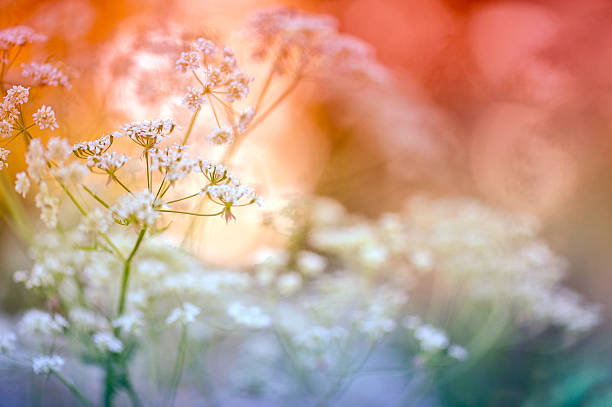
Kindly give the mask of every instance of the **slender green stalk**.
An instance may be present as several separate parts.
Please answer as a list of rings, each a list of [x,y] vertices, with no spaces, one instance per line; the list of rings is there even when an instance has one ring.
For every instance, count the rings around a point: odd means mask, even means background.
[[[105,201],[87,187],[84,185],[82,185],[83,189],[87,192],[98,202],[107,209],[110,207]]]
[[[94,404],[87,399],[76,387],[73,383],[72,383],[59,372],[56,371],[52,373],[58,378],[60,382],[64,384],[79,401],[84,405],[88,407],[94,407]]]
[[[194,113],[191,119],[190,123],[183,139],[181,143],[181,145],[185,145],[186,144],[193,129],[195,122],[200,111],[199,107]]]
[[[260,115],[256,112],[257,117],[253,121],[246,130],[238,136],[225,152],[221,160],[221,163],[226,164],[230,161],[240,145],[246,137],[246,135],[252,131],[263,122],[272,111],[277,108],[280,103],[290,94],[294,91],[302,77],[300,70],[291,83],[272,104],[265,109]]]
[[[181,211],[171,210],[167,210],[157,209],[158,212],[171,213],[184,214],[193,216],[208,217],[212,217],[217,216],[223,213],[224,212],[223,210],[216,213],[208,214],[204,214],[191,212]]]
[[[184,323],[181,332],[181,336],[178,351],[177,358],[174,365],[170,386],[168,390],[167,401],[167,405],[171,407],[174,405],[175,398],[177,389],[180,382],[184,366],[186,352],[187,332],[187,327]]]
[[[122,315],[124,311],[125,306],[125,302],[127,291],[127,286],[129,278],[131,262],[133,258],[138,250],[142,242],[146,232],[147,228],[143,227],[140,232],[133,248],[127,259],[125,260],[124,265],[119,303],[118,308],[118,315]]]
[[[10,216],[5,216],[8,218],[12,218],[15,227],[15,231],[21,236],[24,241],[31,243],[32,229],[25,214],[25,211],[9,182],[8,178],[6,176],[6,172],[3,171],[1,176],[0,185],[0,195],[3,199],[3,201],[6,206]]]
[[[193,194],[185,197],[173,200],[166,202],[166,204],[169,204],[178,202],[186,200],[197,196],[201,196],[203,194],[200,192]]]
[[[150,193],[152,192],[151,180],[150,176],[149,161],[148,149],[146,150],[145,151],[146,170],[147,186],[147,187]]]
[[[126,186],[117,178],[115,174],[109,174],[113,180],[117,182],[121,187],[129,193],[132,194],[132,191]],[[148,164],[148,159],[147,162]]]

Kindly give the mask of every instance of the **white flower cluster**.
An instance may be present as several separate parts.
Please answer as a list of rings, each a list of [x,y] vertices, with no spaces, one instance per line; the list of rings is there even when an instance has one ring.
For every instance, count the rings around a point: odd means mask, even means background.
[[[57,123],[53,109],[51,107],[43,105],[38,111],[33,114],[33,119],[36,125],[42,130],[47,128],[52,131],[60,127]]]
[[[150,151],[151,163],[151,170],[157,170],[161,172],[167,181],[172,183],[186,177],[194,170],[198,168],[196,160],[189,157],[186,153],[186,146],[174,145],[162,149],[156,148]]]
[[[2,170],[6,167],[8,167],[8,155],[10,154],[10,150],[7,150],[3,148],[0,148],[0,170]]]
[[[191,323],[195,321],[195,317],[200,314],[200,308],[190,303],[184,303],[181,307],[174,309],[168,317],[167,316],[166,323],[169,325],[179,321],[182,324],[187,324]]]
[[[160,215],[153,207],[154,197],[150,192],[146,191],[124,195],[110,208],[113,214],[126,223],[134,223],[142,227],[149,227],[153,225]]]
[[[385,69],[374,61],[372,48],[358,39],[351,36],[339,34],[337,30],[338,24],[334,18],[326,15],[318,15],[280,6],[262,10],[255,13],[247,25],[247,34],[256,44],[253,54],[254,58],[261,60],[270,57],[276,58],[271,62],[277,73],[284,73],[290,71],[303,72],[308,66],[319,65],[319,72],[323,73],[333,70],[351,74],[355,74],[380,81],[385,75]]]
[[[2,138],[10,137],[15,123],[19,115],[19,107],[28,102],[29,96],[29,88],[24,87],[19,85],[15,85],[8,89],[6,94],[3,98],[2,102],[0,105],[0,122],[2,126]]]
[[[50,356],[42,356],[33,358],[32,362],[32,366],[34,373],[39,374],[47,375],[56,372],[58,372],[65,363],[64,358],[54,354]]]
[[[71,88],[69,77],[60,67],[50,63],[43,63],[31,62],[21,64],[22,70],[22,76],[25,78],[30,80],[33,86],[46,86],[63,87],[69,89]]]
[[[87,141],[75,144],[73,147],[73,152],[77,158],[87,159],[92,156],[98,156],[105,152],[109,149],[113,142],[114,138],[122,137],[123,135],[119,132],[115,132],[115,133],[103,136],[98,139],[91,141]]]
[[[135,122],[127,124],[122,127],[123,133],[137,144],[148,150],[155,146],[170,135],[177,125],[172,119],[165,119],[163,120]]]
[[[176,63],[177,70],[184,72],[191,71],[200,86],[188,87],[182,102],[192,111],[196,114],[208,100],[218,125],[207,138],[212,144],[221,145],[232,143],[237,133],[245,131],[255,115],[254,108],[247,108],[243,113],[236,113],[232,104],[246,98],[249,92],[249,85],[252,79],[241,71],[237,64],[235,55],[229,48],[225,47],[220,51],[212,41],[204,38],[199,38],[192,44],[193,50],[182,52]],[[215,109],[221,109],[228,113],[228,125],[222,125]]]
[[[26,312],[20,321],[18,329],[21,335],[30,337],[39,336],[49,336],[55,334],[60,334],[68,327],[68,323],[65,318],[58,314],[50,314],[46,312],[34,309]]]
[[[249,328],[265,328],[271,324],[271,318],[264,313],[258,306],[246,306],[236,301],[229,306],[227,312],[228,314],[236,324]]]
[[[7,50],[17,46],[23,46],[29,43],[44,42],[48,39],[44,34],[38,33],[29,27],[20,25],[18,26],[11,27],[0,30],[0,49]]]
[[[120,353],[123,349],[123,344],[113,333],[109,332],[98,332],[93,335],[93,343],[100,351],[105,352]]]
[[[599,320],[597,308],[587,304],[576,294],[562,287],[560,282],[567,268],[566,262],[554,253],[537,235],[537,224],[533,219],[505,213],[468,199],[460,199],[436,201],[418,197],[411,200],[403,213],[384,215],[377,223],[344,216],[328,216],[343,213],[327,201],[319,201],[312,210],[313,226],[308,235],[308,241],[312,248],[340,257],[345,261],[378,274],[414,271],[416,279],[428,272],[441,273],[460,282],[468,298],[498,302],[507,301],[516,306],[516,322],[560,325],[572,330],[590,330]]]

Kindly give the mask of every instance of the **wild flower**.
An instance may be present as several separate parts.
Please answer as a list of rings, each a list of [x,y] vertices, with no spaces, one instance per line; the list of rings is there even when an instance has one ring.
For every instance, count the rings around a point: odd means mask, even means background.
[[[200,314],[200,309],[196,306],[190,303],[184,303],[181,307],[175,308],[167,318],[165,322],[169,325],[179,321],[182,324],[187,324],[191,323],[195,321],[195,317]]]
[[[25,336],[33,336],[37,335],[46,336],[62,333],[68,326],[68,323],[65,318],[58,314],[50,314],[46,312],[34,309],[26,312],[19,323],[18,327],[20,335]]]
[[[270,317],[263,313],[263,312],[258,306],[246,306],[238,302],[234,302],[228,307],[227,312],[228,314],[236,324],[249,328],[255,329],[260,328],[264,328],[270,325],[271,321]]]
[[[224,127],[220,128],[214,128],[211,133],[207,138],[212,144],[219,145],[230,144],[233,140],[233,130],[229,127]]]
[[[116,132],[111,134],[103,136],[96,140],[91,141],[87,141],[75,144],[72,149],[74,154],[77,158],[86,159],[93,157],[97,157],[101,155],[107,151],[111,146],[114,139],[123,136],[120,132]]]
[[[0,334],[0,353],[4,354],[8,354],[14,350],[16,345],[17,338],[15,334],[11,332],[6,333]]]
[[[33,62],[29,63],[24,63],[21,65],[22,69],[22,76],[27,79],[29,79],[34,86],[46,86],[63,87],[67,89],[71,88],[69,77],[60,67],[50,63],[42,63]]]
[[[33,119],[36,125],[42,130],[47,128],[52,131],[60,127],[59,126],[56,120],[54,111],[48,106],[43,105],[37,112],[33,114]]]
[[[123,133],[138,145],[148,150],[154,147],[170,135],[175,128],[176,124],[172,119],[165,119],[163,120],[135,122],[122,126]]]
[[[113,333],[109,332],[99,332],[93,335],[93,343],[100,351],[105,352],[118,353],[122,352],[123,348],[123,344]]]
[[[7,149],[0,148],[0,170],[2,170],[6,167],[8,167],[8,163],[7,161],[9,153],[10,155],[10,150],[5,150]]]
[[[33,372],[37,374],[48,375],[52,373],[58,372],[65,363],[64,359],[54,353],[53,355],[49,356],[41,356],[33,358],[32,362],[32,366]]]
[[[48,39],[44,34],[39,33],[26,26],[22,25],[11,27],[0,30],[0,49],[7,50],[17,46],[21,47],[29,43],[44,42]]]
[[[438,273],[459,278],[466,286],[469,299],[491,300],[500,296],[513,302],[517,324],[555,324],[577,331],[593,328],[600,315],[574,293],[559,286],[565,264],[537,236],[528,223],[473,202],[457,201],[409,202],[407,210],[372,221],[349,213],[341,204],[329,199],[315,199],[302,210],[286,211],[296,223],[288,247],[260,251],[243,270],[209,265],[188,249],[164,238],[175,217],[192,215],[193,219],[219,216],[232,221],[240,207],[262,203],[257,192],[234,177],[231,158],[240,144],[293,90],[304,76],[333,65],[340,70],[366,73],[374,64],[371,50],[356,40],[338,34],[335,19],[282,8],[261,13],[251,21],[256,57],[271,57],[271,68],[251,108],[250,102],[252,78],[242,71],[233,50],[200,37],[176,61],[176,69],[194,78],[184,99],[194,123],[203,109],[209,109],[217,127],[208,138],[227,149],[218,164],[187,154],[194,126],[181,127],[172,119],[136,121],[94,140],[70,145],[60,137],[42,143],[38,130],[57,127],[53,110],[45,105],[30,122],[20,109],[29,101],[29,88],[15,87],[6,92],[1,106],[2,138],[18,137],[27,145],[26,170],[15,177],[15,191],[24,196],[33,188],[42,221],[47,227],[31,238],[32,269],[15,273],[14,279],[45,297],[49,311],[29,310],[18,325],[19,345],[43,341],[45,353],[54,350],[96,366],[104,372],[104,398],[111,405],[119,392],[124,392],[139,406],[136,390],[147,375],[131,375],[144,359],[147,366],[163,365],[169,357],[175,358],[167,391],[170,404],[185,368],[188,348],[209,349],[217,355],[217,344],[235,349],[253,348],[260,337],[263,350],[245,355],[273,372],[262,386],[273,385],[278,377],[294,380],[323,395],[320,405],[337,396],[368,361],[369,355],[393,336],[395,344],[417,343],[411,357],[445,355],[455,364],[467,357],[469,350],[451,341],[453,334],[419,313],[419,303],[409,295],[417,279]],[[65,360],[53,354],[31,359],[35,373],[56,375],[81,401],[87,398],[58,373]],[[66,80],[50,66],[27,64],[32,86],[66,86]],[[23,44],[39,39],[32,31],[0,31],[0,44]],[[266,104],[272,78],[292,73],[294,78],[281,94]],[[140,147],[135,154],[120,149],[123,136]],[[219,377],[234,376],[240,368],[220,367]],[[192,361],[196,370],[208,356],[200,353]],[[14,341],[0,337],[0,350],[9,349]],[[493,248],[506,248],[499,256],[489,256]],[[69,215],[68,206],[77,213],[77,223]],[[0,149],[0,170],[7,159]],[[206,204],[214,204],[217,210],[205,211]],[[195,188],[186,194],[182,186]]]
[[[205,90],[202,88],[196,88],[188,87],[185,95],[183,99],[183,103],[193,112],[198,111],[205,102]]]
[[[20,172],[16,175],[15,186],[15,190],[24,198],[26,197],[27,193],[29,190],[31,184],[29,179],[26,173],[24,172]]]

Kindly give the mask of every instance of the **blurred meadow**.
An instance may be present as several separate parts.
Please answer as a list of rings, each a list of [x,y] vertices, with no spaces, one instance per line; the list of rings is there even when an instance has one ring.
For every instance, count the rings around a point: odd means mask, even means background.
[[[612,272],[612,3],[606,0],[175,0],[0,0],[1,97],[0,127],[0,406],[451,406],[612,407]]]

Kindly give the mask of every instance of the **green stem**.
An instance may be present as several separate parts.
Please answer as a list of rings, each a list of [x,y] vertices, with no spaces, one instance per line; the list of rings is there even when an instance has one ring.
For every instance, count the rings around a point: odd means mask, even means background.
[[[183,139],[181,143],[182,146],[186,144],[188,140],[193,128],[198,115],[200,111],[199,107],[194,113],[191,119],[190,123]]]
[[[223,210],[219,212],[210,214],[205,214],[190,212],[183,211],[167,210],[157,209],[158,212],[171,213],[183,214],[195,216],[206,217],[210,217],[217,216],[223,213]]]
[[[118,314],[119,316],[123,314],[125,306],[125,302],[127,290],[127,286],[129,278],[131,262],[141,244],[146,232],[147,228],[143,227],[140,232],[137,239],[135,244],[130,254],[124,263],[121,290],[118,309]]]
[[[186,200],[197,196],[201,196],[202,194],[202,192],[198,192],[198,193],[193,194],[185,197],[173,200],[166,202],[166,204],[169,204],[178,202]]]
[[[302,78],[301,71],[299,71],[291,83],[275,101],[259,115],[257,111],[256,112],[257,117],[242,134],[240,134],[228,148],[225,152],[220,163],[225,164],[231,160],[236,151],[245,138],[247,134],[254,130],[258,125],[262,123],[271,112],[296,88]]]
[[[147,183],[147,187],[150,193],[152,192],[151,182],[149,164],[149,159],[148,150],[145,150],[146,170]]]
[[[76,387],[75,385],[68,380],[59,372],[56,371],[52,373],[58,378],[60,382],[64,384],[80,402],[84,405],[88,407],[94,407],[93,403],[88,400]]]
[[[173,372],[167,399],[168,401],[167,405],[171,407],[174,405],[175,398],[177,389],[180,382],[183,370],[185,359],[186,352],[187,332],[187,326],[183,324],[177,357],[174,365]]]
[[[129,193],[132,194],[132,191],[126,186],[113,174],[109,174],[113,180],[117,182],[121,187]],[[148,159],[147,162],[148,164]]]
[[[110,206],[101,198],[87,187],[84,185],[81,186],[85,189],[86,193],[87,192],[98,202],[107,209],[109,209]]]

